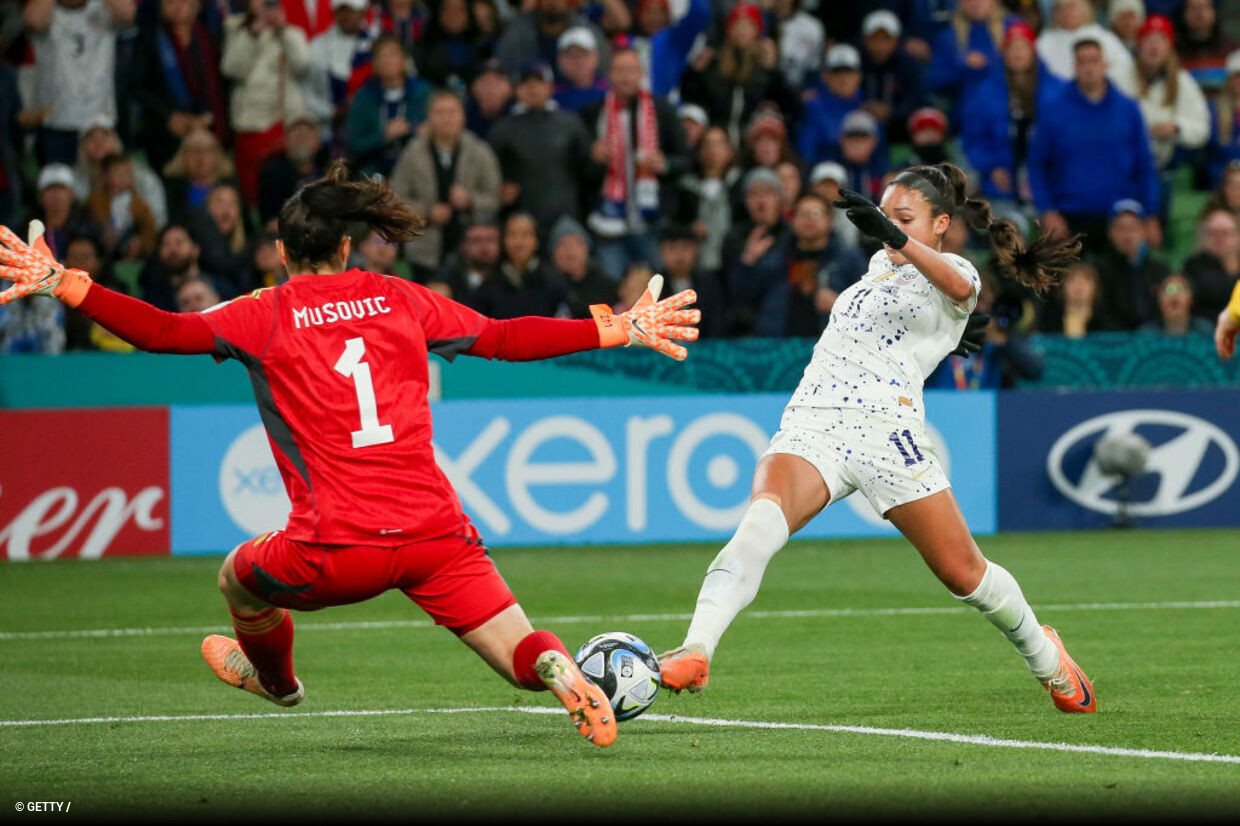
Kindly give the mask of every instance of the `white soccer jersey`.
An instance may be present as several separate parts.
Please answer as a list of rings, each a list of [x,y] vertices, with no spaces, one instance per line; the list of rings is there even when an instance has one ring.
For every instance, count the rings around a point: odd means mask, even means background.
[[[958,305],[934,286],[910,263],[895,268],[884,248],[871,258],[867,274],[837,297],[827,327],[817,343],[810,362],[788,408],[850,408],[895,418],[924,417],[922,390],[925,379],[958,344],[968,317],[975,307],[981,282],[974,265],[954,253],[944,255],[974,286],[968,300]]]
[[[50,27],[46,32],[33,36],[38,104],[52,106],[52,111],[45,123],[48,128],[75,131],[83,129],[97,116],[115,117],[114,75],[116,30],[108,6],[101,0],[90,0],[83,6],[72,10],[57,4],[54,8]]]

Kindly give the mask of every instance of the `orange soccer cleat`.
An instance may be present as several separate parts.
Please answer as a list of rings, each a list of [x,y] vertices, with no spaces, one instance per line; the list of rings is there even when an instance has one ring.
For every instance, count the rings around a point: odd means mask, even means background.
[[[1057,632],[1052,627],[1043,625],[1043,631],[1060,651],[1060,668],[1057,676],[1042,683],[1050,693],[1055,706],[1061,711],[1067,713],[1092,713],[1097,711],[1096,698],[1092,684],[1088,678],[1068,654]]]
[[[580,733],[597,746],[606,747],[616,739],[617,725],[614,712],[609,700],[603,690],[585,677],[571,658],[559,651],[547,650],[538,656],[534,666],[537,674],[567,710]]]
[[[676,693],[686,690],[699,695],[709,682],[709,661],[702,645],[690,645],[681,647],[665,653],[659,657],[660,667],[660,684]]]
[[[278,697],[270,693],[261,685],[254,667],[241,649],[237,641],[226,636],[211,634],[204,639],[202,645],[202,654],[205,661],[219,679],[230,685],[247,691],[283,707],[290,707],[298,704],[304,699],[305,691],[301,681],[297,679],[297,690],[289,695]]]

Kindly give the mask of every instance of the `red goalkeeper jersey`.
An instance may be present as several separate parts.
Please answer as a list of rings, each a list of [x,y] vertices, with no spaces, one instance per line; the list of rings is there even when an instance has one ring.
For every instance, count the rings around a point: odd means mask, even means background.
[[[247,366],[263,421],[293,508],[286,530],[291,539],[327,544],[399,545],[473,530],[450,483],[434,461],[428,390],[428,350],[450,358],[461,352],[505,356],[502,324],[414,283],[352,269],[342,274],[297,276],[278,287],[259,290],[201,314],[215,336],[215,356],[235,358]],[[592,322],[552,322],[575,343],[554,347],[557,353],[598,346]]]

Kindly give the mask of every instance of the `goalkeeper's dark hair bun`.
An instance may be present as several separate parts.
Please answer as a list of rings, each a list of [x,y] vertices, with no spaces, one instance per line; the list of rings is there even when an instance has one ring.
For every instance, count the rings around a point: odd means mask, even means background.
[[[283,205],[278,218],[278,234],[292,269],[313,270],[325,265],[344,264],[335,260],[340,243],[353,223],[365,224],[391,243],[408,242],[418,237],[426,221],[411,205],[401,200],[388,183],[353,173],[344,158],[332,163],[323,177],[303,187]]]

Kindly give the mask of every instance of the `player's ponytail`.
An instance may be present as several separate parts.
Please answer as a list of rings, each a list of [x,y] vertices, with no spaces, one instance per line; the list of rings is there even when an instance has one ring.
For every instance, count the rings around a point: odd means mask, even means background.
[[[403,203],[387,182],[352,176],[346,160],[338,159],[332,163],[323,177],[305,186],[285,203],[278,218],[278,232],[290,264],[308,270],[335,263],[340,244],[351,223],[364,223],[390,243],[408,242],[417,237],[425,224],[424,219],[409,203]]]
[[[1078,258],[1081,246],[1078,235],[1056,240],[1042,233],[1028,243],[1012,220],[993,218],[989,203],[983,199],[967,197],[967,175],[958,167],[947,162],[935,165],[914,166],[898,175],[894,183],[915,188],[922,192],[931,206],[933,214],[960,214],[971,228],[988,232],[996,258],[999,272],[1040,293],[1044,293],[1060,281],[1067,267]]]

